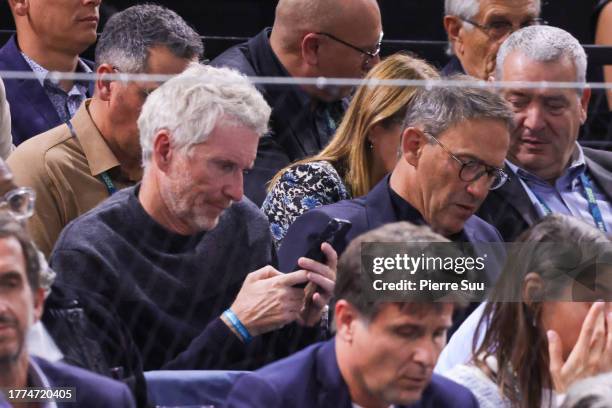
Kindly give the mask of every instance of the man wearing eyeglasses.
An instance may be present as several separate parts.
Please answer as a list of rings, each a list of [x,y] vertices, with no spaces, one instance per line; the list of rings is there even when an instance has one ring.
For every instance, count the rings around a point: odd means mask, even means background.
[[[493,73],[495,69],[495,57],[502,42],[513,32],[522,27],[533,25],[546,24],[540,17],[541,5],[540,0],[445,0],[445,10],[444,25],[450,43],[449,52],[454,55],[441,73],[446,76],[457,73],[464,73],[480,79],[487,80]]]
[[[584,86],[586,82],[587,57],[584,50],[576,38],[562,29],[548,26],[537,26],[522,29],[514,33],[503,43],[497,56],[496,79],[503,81],[556,82],[577,83],[577,88],[540,87],[534,88],[511,87],[502,90],[502,94],[512,107],[517,125],[512,137],[506,169],[512,176],[512,180],[487,198],[478,215],[496,226],[506,241],[511,241],[542,217],[553,212],[576,216],[609,234],[612,228],[612,153],[604,151],[582,147],[577,142],[580,127],[586,119],[591,90]]]
[[[287,78],[360,78],[379,61],[379,54],[383,34],[379,7],[375,0],[279,0],[273,27],[265,29],[246,43],[233,47],[212,61],[212,65],[231,67],[249,76]],[[273,109],[270,123],[271,131],[260,139],[255,167],[244,179],[245,195],[260,206],[266,197],[266,185],[280,169],[297,160],[314,155],[326,145],[335,132],[347,105],[346,98],[352,90],[352,86],[318,86],[311,84],[287,85],[258,85],[259,89]]]
[[[345,239],[333,241],[336,250],[340,255],[352,238],[381,225],[398,221],[408,221],[415,224],[428,225],[437,233],[457,242],[500,242],[501,238],[496,230],[474,214],[491,190],[501,187],[507,181],[507,173],[502,169],[508,148],[513,119],[512,113],[500,96],[485,89],[453,87],[437,87],[431,90],[418,89],[408,105],[397,164],[392,173],[375,186],[366,196],[310,210],[296,220],[289,229],[279,253],[281,269],[291,267],[308,249],[312,237],[323,231],[329,221],[334,218],[345,218],[353,224]],[[498,271],[491,268],[487,271],[489,283],[494,281]],[[464,80],[470,77],[461,76],[452,79]]]

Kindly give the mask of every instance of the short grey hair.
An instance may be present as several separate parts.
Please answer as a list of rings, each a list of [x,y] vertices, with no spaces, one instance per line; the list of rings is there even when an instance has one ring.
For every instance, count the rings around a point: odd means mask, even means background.
[[[585,52],[578,40],[565,30],[556,27],[541,25],[539,26],[531,26],[523,28],[515,32],[506,39],[500,47],[497,55],[496,64],[496,76],[500,81],[503,77],[503,67],[506,57],[511,53],[516,51],[526,56],[533,61],[542,62],[556,62],[565,57],[569,58],[573,63],[576,69],[576,81],[580,83],[586,83],[587,57]]]
[[[452,15],[460,17],[461,19],[472,20],[478,14],[480,7],[480,0],[445,0],[445,9],[444,11],[445,15]],[[474,26],[466,21],[462,21],[462,26],[470,31]],[[540,15],[541,11],[541,0],[535,0],[535,4],[537,9],[537,14]],[[447,50],[447,55],[453,55],[452,45],[449,43]]]
[[[569,389],[561,408],[607,408],[612,406],[612,373],[606,373],[584,379],[573,384]]]
[[[134,73],[141,73],[146,71],[150,48],[157,46],[164,46],[174,55],[180,58],[190,59],[201,58],[204,50],[202,40],[196,31],[192,28],[175,12],[159,5],[144,4],[130,7],[112,16],[106,24],[103,31],[98,40],[95,52],[96,66],[106,63],[115,66],[123,72]]]
[[[445,5],[445,15],[454,15],[463,18],[468,19],[472,19],[478,14],[480,5],[480,0],[445,0],[444,7]]]
[[[444,9],[445,15],[454,15],[466,19],[472,19],[478,14],[480,7],[480,0],[445,0],[445,11]],[[541,0],[535,0],[535,4],[539,15],[541,11]]]
[[[219,120],[223,119],[251,129],[261,137],[267,130],[271,109],[261,94],[248,79],[247,77],[232,69],[207,66],[194,62],[182,73],[164,83],[147,97],[138,120],[143,157],[143,163],[145,168],[152,156],[154,140],[158,131],[165,129],[171,133],[171,142],[174,147],[188,149],[192,146],[204,142],[215,127]]]
[[[408,105],[403,127],[420,127],[427,133],[436,137],[448,129],[465,121],[470,120],[487,119],[501,121],[511,133],[514,128],[514,115],[507,103],[500,95],[482,87],[463,87],[452,86],[448,87],[435,87],[430,90],[423,87],[418,88]],[[449,80],[466,81],[474,80],[474,78],[464,75],[455,75],[448,78]],[[436,143],[432,139],[430,143]]]

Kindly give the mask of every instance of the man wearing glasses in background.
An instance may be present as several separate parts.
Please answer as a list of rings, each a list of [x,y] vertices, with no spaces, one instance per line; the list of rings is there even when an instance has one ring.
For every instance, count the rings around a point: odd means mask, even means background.
[[[360,78],[378,62],[382,33],[380,10],[375,0],[279,0],[273,28],[267,28],[247,42],[231,48],[212,61],[212,65],[231,67],[249,76],[296,78]],[[266,184],[278,171],[292,162],[318,153],[332,137],[347,105],[345,98],[351,93],[352,87],[320,87],[313,85],[260,85],[259,89],[273,110],[270,124],[271,132],[260,139],[255,167],[244,179],[245,195],[260,206],[266,195]]]
[[[451,87],[430,89],[419,88],[408,105],[397,163],[392,173],[386,177],[365,196],[310,210],[296,220],[289,230],[279,253],[280,266],[295,265],[298,258],[306,253],[310,244],[309,239],[324,230],[331,218],[343,218],[351,221],[352,227],[345,239],[333,242],[337,253],[341,254],[353,237],[384,224],[401,221],[430,226],[432,230],[456,242],[501,242],[501,237],[497,231],[474,214],[489,192],[502,186],[507,180],[507,174],[502,169],[509,145],[513,121],[512,113],[501,96],[484,89]],[[491,263],[486,272],[488,282],[494,282],[499,271]],[[451,79],[463,80],[470,79],[466,76],[458,76]]]
[[[464,73],[479,79],[487,80],[493,73],[495,69],[495,57],[502,42],[513,32],[524,26],[546,24],[540,17],[541,5],[540,0],[445,0],[445,8],[444,25],[450,44],[448,52],[453,56],[441,72],[445,76],[460,73]]]

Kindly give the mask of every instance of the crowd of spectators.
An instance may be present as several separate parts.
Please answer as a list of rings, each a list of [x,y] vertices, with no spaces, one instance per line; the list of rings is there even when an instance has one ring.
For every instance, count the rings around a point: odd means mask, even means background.
[[[442,25],[447,32],[450,61],[442,70],[406,51],[381,58],[385,19],[376,0],[279,0],[273,25],[204,64],[205,52],[201,37],[178,13],[157,4],[135,5],[113,15],[98,33],[101,0],[8,1],[17,32],[0,48],[0,407],[29,402],[62,407],[65,399],[84,407],[153,406],[150,377],[170,370],[173,405],[214,404],[230,407],[608,407],[612,366],[612,153],[579,144],[594,93],[587,85],[587,55],[573,34],[542,21],[540,0],[446,0]],[[409,272],[386,288],[404,285],[401,295],[376,289],[388,276],[370,269],[378,254],[401,247],[412,259],[441,259],[440,244],[451,261],[473,259],[479,267],[441,263]],[[192,374],[214,383],[222,374],[231,380],[220,390],[195,400],[179,384]],[[610,9],[606,0],[597,4],[595,39],[606,44]],[[55,402],[27,393],[36,387],[49,390]],[[95,43],[95,62],[79,56]],[[410,289],[416,274],[419,290]]]

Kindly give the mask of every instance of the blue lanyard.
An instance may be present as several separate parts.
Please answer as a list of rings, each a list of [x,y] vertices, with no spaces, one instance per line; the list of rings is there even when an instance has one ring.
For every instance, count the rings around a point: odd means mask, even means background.
[[[588,204],[589,211],[598,229],[606,234],[607,230],[600,209],[597,203],[590,178],[584,172],[580,174],[580,178]],[[538,201],[542,210],[545,215],[552,213],[551,209],[532,188],[532,192]]]
[[[100,177],[108,191],[109,195],[113,195],[117,190],[107,171],[105,171],[100,174]]]
[[[100,174],[100,178],[105,186],[108,192],[109,196],[114,194],[117,190],[114,184],[107,171],[105,171]],[[75,130],[70,120],[69,120],[67,121],[66,122],[66,126],[67,125],[73,138],[77,139],[76,131]]]

